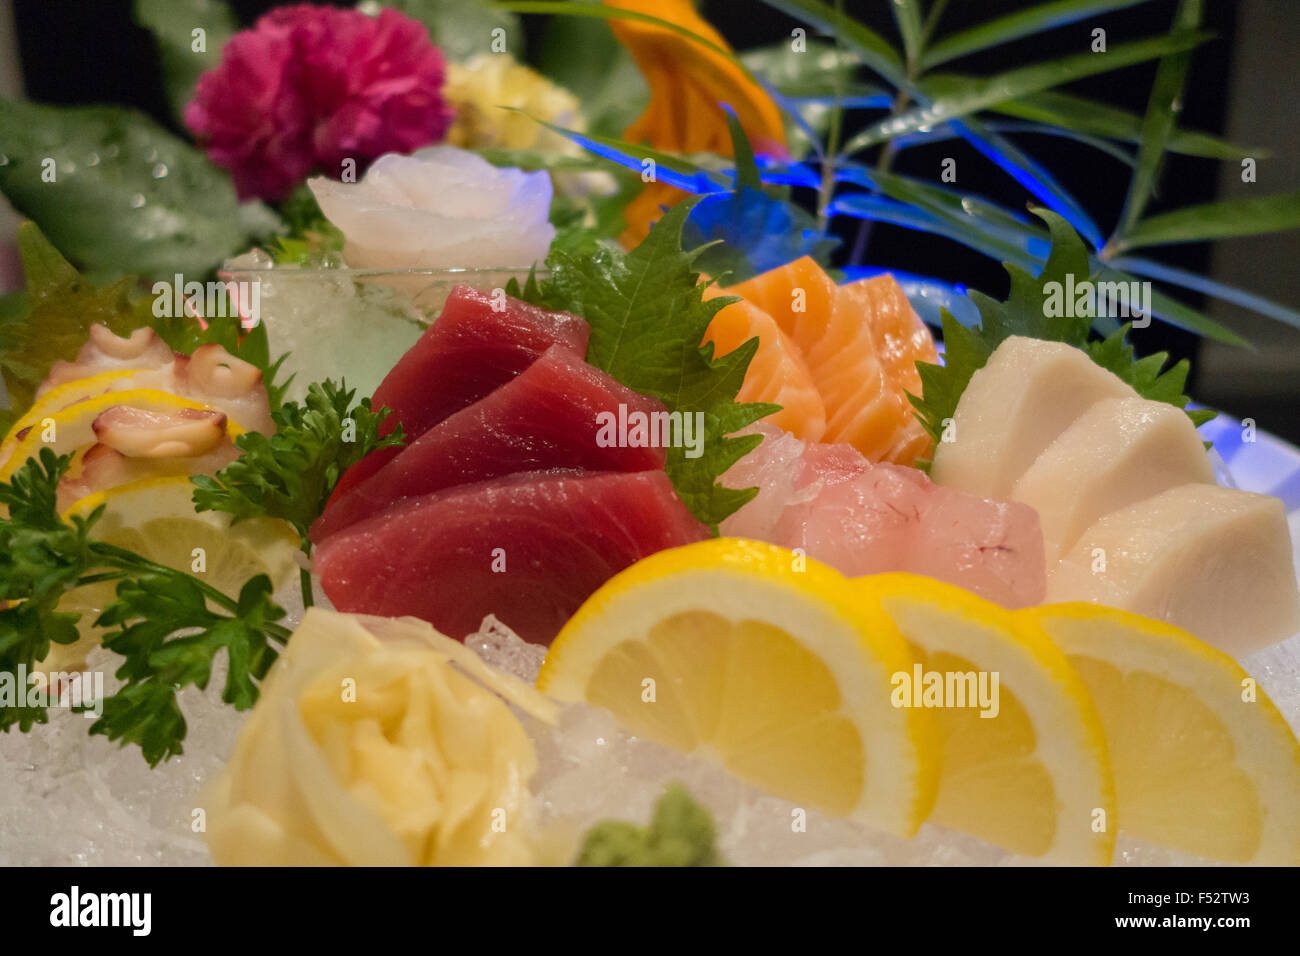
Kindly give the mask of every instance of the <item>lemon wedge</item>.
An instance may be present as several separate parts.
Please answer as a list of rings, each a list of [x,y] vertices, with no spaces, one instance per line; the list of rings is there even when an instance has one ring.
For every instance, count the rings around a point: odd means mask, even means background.
[[[1174,626],[1130,613],[1085,603],[1047,605],[1017,613],[1038,623],[1062,650],[1090,690],[1104,725],[1115,775],[1120,827],[1137,838],[1221,862],[1300,866],[1300,744],[1273,703],[1231,657]]]
[[[940,737],[941,773],[932,822],[976,836],[1001,848],[1052,864],[1108,865],[1116,836],[1116,801],[1102,724],[1082,680],[1031,617],[1019,617],[957,586],[910,574],[883,574],[854,579],[860,603],[887,613],[912,648],[920,669],[898,683],[898,704],[922,707],[936,715]]]
[[[181,409],[208,409],[206,405],[164,391],[152,389],[128,389],[99,394],[37,420],[24,437],[16,442],[9,456],[0,466],[0,482],[8,481],[16,470],[30,458],[39,454],[41,448],[49,447],[58,455],[74,452],[96,441],[92,423],[102,412],[114,406],[123,405],[154,411],[173,411]],[[231,441],[246,430],[228,419],[226,429]]]
[[[773,545],[726,537],[659,552],[614,577],[589,598],[552,643],[538,678],[538,688],[565,701],[583,701],[607,708],[632,732],[723,764],[731,773],[781,797],[866,821],[903,837],[914,834],[931,809],[937,777],[932,721],[925,711],[898,709],[890,704],[891,675],[912,666],[907,646],[881,609],[855,600],[850,582],[836,571]]]
[[[249,578],[266,573],[277,590],[297,570],[298,537],[288,523],[267,517],[231,523],[228,513],[194,511],[191,498],[194,487],[186,477],[146,478],[79,499],[63,515],[85,517],[102,504],[106,510],[91,530],[91,538],[130,550],[160,564],[187,572],[234,599]],[[83,639],[68,645],[53,645],[42,663],[42,671],[77,670],[104,632],[92,623],[115,596],[115,582],[98,582],[69,591],[60,602],[58,611],[82,614],[77,624]]]

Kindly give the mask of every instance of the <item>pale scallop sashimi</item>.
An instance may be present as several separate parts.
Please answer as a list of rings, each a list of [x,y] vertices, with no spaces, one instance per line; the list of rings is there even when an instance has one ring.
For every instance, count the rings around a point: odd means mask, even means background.
[[[826,429],[826,409],[810,371],[794,343],[767,312],[752,303],[743,300],[724,307],[713,318],[703,340],[715,346],[715,357],[725,356],[756,336],[759,345],[746,371],[745,378],[735,400],[741,402],[773,402],[783,407],[768,418],[771,423],[806,441],[820,441]],[[705,288],[705,300],[727,294],[713,286]]]
[[[733,487],[759,486],[759,495],[721,524],[723,534],[767,540],[803,552],[852,576],[902,570],[953,583],[1007,607],[1031,606],[1042,600],[1046,587],[1043,541],[1037,513],[1027,505],[981,498],[934,484],[918,469],[867,461],[858,451],[845,444],[807,444],[762,422],[751,429],[765,437],[762,444],[728,471],[725,479]]]

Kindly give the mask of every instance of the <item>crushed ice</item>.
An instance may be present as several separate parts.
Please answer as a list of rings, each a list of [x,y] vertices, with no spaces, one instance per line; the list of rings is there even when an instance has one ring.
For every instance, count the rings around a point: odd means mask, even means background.
[[[245,717],[220,701],[223,674],[216,667],[206,692],[188,688],[179,696],[189,727],[184,754],[150,771],[136,747],[123,748],[87,733],[87,718],[53,707],[48,725],[0,736],[0,865],[191,865],[211,862],[200,834],[194,830],[197,793],[218,773]],[[713,765],[624,733],[606,710],[570,704],[555,729],[526,720],[537,746],[540,766],[534,785],[537,822],[576,835],[597,821],[616,818],[645,822],[657,797],[670,782],[679,781],[715,815],[723,855],[733,865],[1014,865],[1032,862],[927,823],[914,840],[902,840],[807,808],[803,832],[794,827],[796,804],[765,794]],[[1298,636],[1243,661],[1294,727],[1300,731],[1300,640]],[[544,657],[544,649],[523,641],[491,616],[465,643],[496,667],[532,682]],[[1120,837],[1115,863],[1131,865],[1194,865],[1204,861]],[[301,620],[301,604],[294,605],[295,586],[277,596],[289,611],[289,627]],[[113,655],[97,650],[88,666],[104,670],[110,688]]]

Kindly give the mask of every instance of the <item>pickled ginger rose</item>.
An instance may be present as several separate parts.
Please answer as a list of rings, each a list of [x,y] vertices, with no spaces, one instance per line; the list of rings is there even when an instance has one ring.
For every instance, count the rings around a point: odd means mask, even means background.
[[[544,258],[556,231],[548,220],[553,186],[546,170],[529,173],[513,168],[496,168],[475,154],[447,145],[422,149],[409,156],[391,154],[380,157],[357,183],[343,183],[319,177],[307,182],[326,217],[345,235],[344,259],[354,268],[467,268],[526,267]]]

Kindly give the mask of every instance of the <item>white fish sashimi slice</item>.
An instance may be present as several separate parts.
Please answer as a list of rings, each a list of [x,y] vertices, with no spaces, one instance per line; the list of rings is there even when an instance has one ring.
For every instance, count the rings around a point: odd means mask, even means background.
[[[1109,513],[1177,486],[1196,483],[1215,484],[1212,465],[1194,425],[1184,412],[1166,403],[1139,398],[1114,398],[1097,402],[1059,435],[1016,483],[1010,499],[1028,504],[1038,511],[1043,532],[1046,559],[1052,563],[1074,544],[1086,528]]]
[[[936,446],[931,473],[934,482],[986,498],[1008,498],[1015,483],[1054,439],[1097,401],[1109,398],[1137,398],[1137,393],[1115,375],[1097,365],[1083,351],[1065,344],[1013,336],[1004,341],[994,352],[985,366],[973,375],[954,412],[951,441],[940,441]]]
[[[851,445],[804,442],[772,426],[762,425],[752,429],[765,435],[763,444],[726,473],[726,483],[733,487],[759,486],[760,494],[722,524],[723,534],[755,538],[797,549],[852,576],[901,570],[924,575],[959,585],[1010,608],[1037,604],[1045,590],[1045,565],[1037,516],[1032,508],[1021,503],[991,501],[934,484],[920,470],[886,463],[871,463]]]
[[[1292,546],[1283,504],[1274,497],[1204,484],[1182,485],[1106,515],[1085,531],[1048,577],[1047,603],[1080,600],[1119,608],[1176,624],[1238,659],[1300,632],[1300,596],[1292,562]]]

